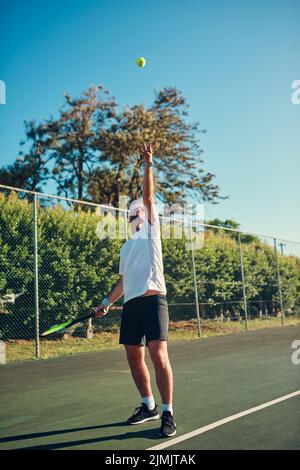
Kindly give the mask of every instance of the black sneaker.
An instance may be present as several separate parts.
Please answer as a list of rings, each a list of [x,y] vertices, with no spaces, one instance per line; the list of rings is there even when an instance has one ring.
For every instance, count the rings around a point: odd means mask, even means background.
[[[161,422],[161,426],[159,434],[160,437],[170,437],[175,435],[176,433],[176,424],[172,415],[170,411],[164,411],[162,415]]]
[[[132,416],[127,420],[127,424],[139,424],[143,423],[147,421],[155,420],[159,419],[159,417],[158,408],[156,404],[154,410],[149,410],[147,405],[143,403],[142,402],[142,406],[136,408]]]

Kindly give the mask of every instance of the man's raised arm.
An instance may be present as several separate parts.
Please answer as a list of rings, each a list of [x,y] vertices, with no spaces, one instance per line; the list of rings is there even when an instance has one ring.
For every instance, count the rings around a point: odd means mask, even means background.
[[[143,203],[145,207],[146,211],[146,215],[150,223],[154,223],[154,185],[152,165],[153,163],[153,152],[157,144],[153,144],[145,145],[144,143],[140,151],[141,158],[144,158],[144,163],[145,169],[144,167],[143,188]]]

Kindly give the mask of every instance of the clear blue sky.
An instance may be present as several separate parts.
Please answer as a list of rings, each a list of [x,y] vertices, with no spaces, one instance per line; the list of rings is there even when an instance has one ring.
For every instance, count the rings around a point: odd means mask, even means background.
[[[299,197],[300,163],[300,106],[291,103],[291,83],[300,77],[300,30],[299,26],[300,0],[256,0],[249,2],[237,0],[167,0],[144,2],[133,0],[52,0],[34,1],[1,0],[0,48],[1,52],[0,79],[7,83],[7,104],[0,106],[0,151],[1,165],[14,162],[24,131],[23,121],[33,119],[42,120],[57,112],[62,103],[65,90],[76,96],[92,84],[103,84],[116,98],[120,106],[142,103],[149,105],[153,99],[153,90],[168,86],[175,86],[180,89],[190,104],[190,121],[198,121],[207,132],[201,136],[205,169],[216,174],[216,182],[229,199],[213,206],[206,206],[206,219],[217,217],[222,219],[233,218],[241,224],[241,228],[253,232],[264,233],[300,241]],[[135,66],[135,58],[141,55],[147,59],[147,65],[143,70]]]

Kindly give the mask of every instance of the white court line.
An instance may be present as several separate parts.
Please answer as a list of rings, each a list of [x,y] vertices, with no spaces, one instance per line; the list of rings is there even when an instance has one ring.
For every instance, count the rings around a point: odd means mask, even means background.
[[[193,431],[173,439],[171,439],[160,444],[146,449],[147,450],[161,450],[169,447],[186,440],[216,428],[230,422],[238,419],[242,417],[256,412],[296,396],[300,395],[300,390],[297,391],[265,403],[233,415],[210,424],[197,429]]]

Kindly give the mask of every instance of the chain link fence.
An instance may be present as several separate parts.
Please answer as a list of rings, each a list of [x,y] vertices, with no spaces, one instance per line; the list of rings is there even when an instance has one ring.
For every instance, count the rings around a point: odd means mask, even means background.
[[[82,316],[94,309],[119,279],[118,270],[120,247],[130,236],[130,229],[127,218],[128,210],[21,190],[0,185],[0,339],[6,347],[8,361],[45,357],[104,348],[112,344],[117,346],[122,309],[122,298],[113,305],[106,316],[84,322],[45,338],[41,338],[41,333],[56,323]],[[182,329],[191,332],[192,337],[200,336],[215,324],[227,324],[235,322],[245,329],[251,328],[251,322],[273,319],[283,326],[288,318],[299,318],[300,255],[300,243],[247,233],[227,228],[216,227],[199,222],[185,222],[160,215],[165,278],[167,287],[170,317],[170,331]]]

